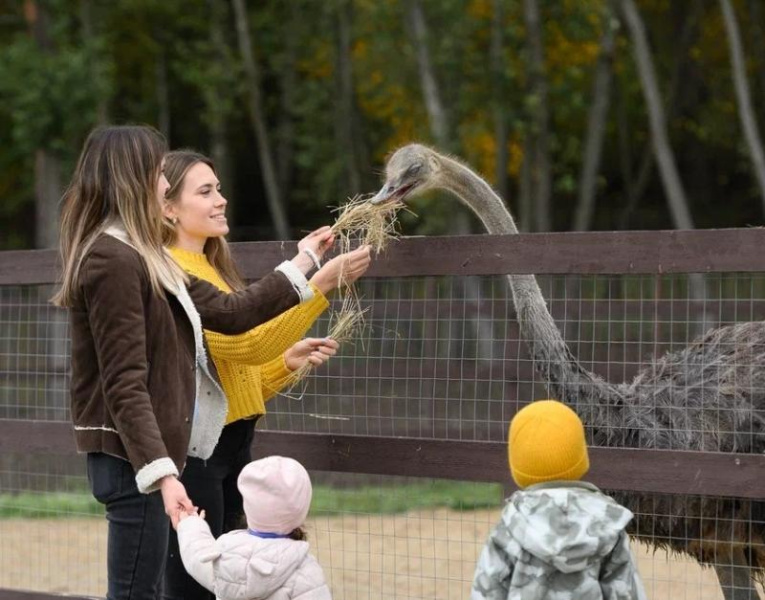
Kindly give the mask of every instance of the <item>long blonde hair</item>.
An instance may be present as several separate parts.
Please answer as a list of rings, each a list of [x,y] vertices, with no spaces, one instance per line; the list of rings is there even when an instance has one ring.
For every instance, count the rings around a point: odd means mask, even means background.
[[[179,150],[166,153],[164,172],[169,183],[170,187],[165,195],[166,202],[173,204],[179,201],[183,188],[186,175],[193,166],[199,163],[207,164],[215,174],[215,167],[213,161],[208,157],[192,150]],[[207,238],[203,250],[208,260],[213,267],[234,291],[244,289],[245,284],[232,258],[228,243],[223,236]],[[173,223],[164,218],[163,223],[163,240],[166,246],[176,245],[177,240],[177,232]]]
[[[110,126],[94,129],[86,140],[71,181],[63,197],[61,223],[60,250],[63,269],[62,286],[52,299],[57,306],[70,307],[74,301],[82,262],[96,238],[108,227],[114,225],[123,229],[130,244],[139,252],[145,263],[153,291],[159,294],[163,288],[173,290],[188,277],[168,258],[162,244],[162,212],[155,193],[167,144],[161,134],[151,127],[141,126]]]

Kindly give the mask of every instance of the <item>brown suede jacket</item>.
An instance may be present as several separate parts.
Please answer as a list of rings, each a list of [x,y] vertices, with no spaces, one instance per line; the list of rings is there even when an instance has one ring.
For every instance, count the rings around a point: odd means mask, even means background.
[[[162,476],[181,472],[185,465],[195,408],[195,332],[178,299],[171,293],[154,294],[142,257],[132,247],[108,235],[103,235],[94,244],[83,262],[76,301],[70,311],[72,349],[71,410],[78,450],[82,452],[102,452],[129,460],[133,467],[141,491],[151,491]],[[188,290],[205,329],[231,334],[243,333],[299,303],[300,297],[294,283],[282,272],[273,272],[240,293],[226,294],[207,282],[192,277]],[[208,361],[210,370],[217,379],[212,361]]]

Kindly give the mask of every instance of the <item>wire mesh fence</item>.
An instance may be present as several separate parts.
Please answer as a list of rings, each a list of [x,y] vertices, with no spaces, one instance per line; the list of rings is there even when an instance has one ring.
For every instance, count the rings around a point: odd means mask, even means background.
[[[490,530],[498,523],[504,492],[501,486],[474,483],[462,485],[431,479],[312,473],[317,482],[314,503],[308,522],[307,531],[311,547],[324,569],[335,599],[368,598],[372,600],[468,597],[476,560]],[[61,496],[46,507],[30,508],[31,502],[14,518],[0,518],[0,588],[40,590],[52,593],[102,596],[105,585],[106,523],[102,516],[86,505],[67,505]],[[723,598],[715,570],[664,546],[657,548],[651,542],[664,533],[656,522],[662,518],[661,503],[650,502],[637,515],[636,537],[632,545],[649,598],[656,600],[695,599],[711,600]],[[700,527],[718,527],[722,522],[739,520],[741,516],[721,510],[716,519],[700,519]],[[720,547],[712,561],[719,569],[733,569],[726,547]],[[698,535],[689,529],[685,538],[673,542],[693,545],[701,543]],[[684,500],[689,506],[701,500],[693,496]],[[750,521],[751,530],[763,524],[759,521]],[[752,545],[761,551],[761,541]]]
[[[548,395],[549,356],[531,350],[518,317],[506,275],[392,277],[364,280],[358,285],[363,307],[369,307],[366,326],[355,342],[305,381],[273,398],[257,428],[278,431],[441,440],[505,442],[509,420],[520,406]],[[537,277],[547,308],[574,363],[595,377],[580,386],[567,381],[558,389],[577,398],[592,444],[762,454],[761,411],[744,407],[745,399],[765,397],[755,373],[765,364],[765,332],[751,331],[744,340],[750,351],[736,354],[737,337],[721,340],[713,354],[699,352],[680,370],[653,359],[684,350],[709,329],[762,321],[765,317],[765,278],[762,273],[733,272],[704,274],[548,275]],[[509,490],[501,485],[449,482],[433,479],[315,472],[317,494],[327,499],[314,504],[308,526],[312,547],[327,572],[335,598],[466,598],[476,558]],[[90,499],[81,456],[28,454],[22,450],[0,455],[0,588],[34,589],[55,593],[101,594],[105,587],[105,525],[100,507]],[[718,576],[732,571],[743,551],[751,573],[762,563],[764,520],[760,503],[739,498],[615,493],[634,513],[635,550],[650,598],[723,598]],[[49,305],[50,285],[0,285],[0,419],[68,422],[68,373],[69,345],[65,313]],[[591,391],[604,384],[624,395],[637,384],[643,388],[636,420],[626,420],[607,397]],[[736,355],[729,372],[716,371],[717,381],[702,375],[726,356]],[[309,334],[325,335],[330,317],[325,313]],[[712,568],[701,568],[694,557],[703,559]]]
[[[341,349],[341,356],[299,388],[290,390],[271,402],[265,425],[271,429],[367,435],[411,436],[438,439],[504,441],[508,420],[519,406],[547,395],[544,360],[530,354],[519,327],[506,277],[475,278],[472,298],[460,277],[390,279],[362,284],[363,304],[369,307],[366,328],[356,343]],[[715,369],[720,359],[732,353],[737,342],[754,346],[728,364],[740,395],[765,397],[759,378],[744,376],[763,364],[759,339],[765,340],[765,330],[751,334],[752,340],[721,340],[716,352],[693,355],[690,364],[679,364],[669,376],[651,359],[678,352],[691,346],[694,339],[712,328],[726,328],[736,323],[759,322],[765,317],[764,280],[761,274],[705,275],[706,293],[700,301],[688,298],[688,276],[566,276],[538,278],[551,315],[571,353],[570,359],[595,376],[578,387],[568,380],[572,400],[585,412],[599,412],[615,399],[596,395],[601,381],[616,386],[620,399],[637,391],[628,388],[638,374],[642,418],[632,423],[615,414],[610,421],[586,420],[593,443],[600,443],[597,427],[633,432],[640,441],[630,445],[652,448],[688,448],[727,451],[724,442],[703,429],[694,430],[695,397],[689,397],[690,386],[706,403],[703,410],[713,412],[712,421],[736,424],[734,434],[750,437],[760,415],[731,415],[744,409],[734,400],[716,396],[720,384],[704,372]],[[686,430],[675,440],[654,435],[662,423],[650,414],[670,406],[687,420]],[[317,332],[326,332],[326,317],[316,325]]]

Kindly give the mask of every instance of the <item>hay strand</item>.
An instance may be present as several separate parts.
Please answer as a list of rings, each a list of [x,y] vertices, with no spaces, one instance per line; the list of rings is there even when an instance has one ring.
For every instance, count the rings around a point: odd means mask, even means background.
[[[358,303],[358,298],[354,296],[344,296],[342,308],[331,315],[329,331],[327,337],[336,341],[341,345],[354,339],[363,329],[365,325],[365,314],[369,307],[362,309]],[[305,378],[313,368],[312,364],[307,361],[302,366],[290,374],[287,379],[290,389]]]

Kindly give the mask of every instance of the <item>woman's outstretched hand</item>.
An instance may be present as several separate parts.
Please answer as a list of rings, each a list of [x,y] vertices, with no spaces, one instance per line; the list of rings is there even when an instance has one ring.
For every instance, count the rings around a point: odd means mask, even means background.
[[[298,253],[291,261],[305,274],[313,270],[316,266],[314,258],[320,262],[325,254],[334,245],[334,235],[331,230],[330,226],[324,226],[308,234],[308,235],[298,242]]]
[[[307,249],[315,252],[319,259],[322,259],[325,253],[333,246],[335,238],[330,226],[323,226],[310,233],[298,242],[298,248],[299,252],[303,252]]]
[[[325,295],[330,291],[338,287],[341,283],[352,284],[367,271],[371,263],[371,248],[367,244],[352,251],[337,256],[330,260],[311,278],[311,282]]]
[[[190,500],[182,483],[174,476],[166,476],[160,482],[160,489],[164,505],[165,512],[171,520],[172,526],[176,529],[180,513],[186,513],[196,511],[196,508]]]
[[[315,366],[319,366],[323,364],[336,354],[339,347],[339,343],[331,338],[306,338],[297,342],[284,353],[284,360],[286,365],[292,372],[308,364]]]

